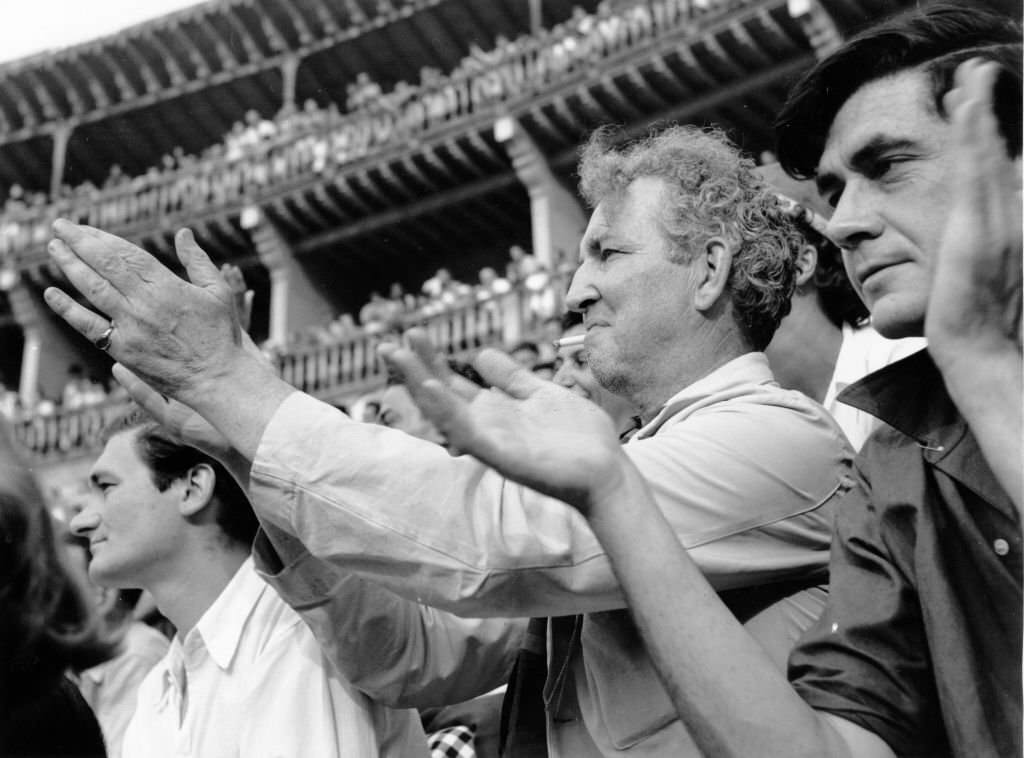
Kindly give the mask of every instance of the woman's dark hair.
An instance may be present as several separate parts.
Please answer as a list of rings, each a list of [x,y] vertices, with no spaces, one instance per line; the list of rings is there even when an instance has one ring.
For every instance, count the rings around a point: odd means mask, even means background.
[[[65,564],[62,547],[56,541],[54,525],[39,488],[13,448],[4,426],[0,425],[0,712],[12,702],[7,698],[28,699],[55,686],[66,670],[82,671],[106,660],[115,654],[117,638],[109,636],[85,589]]]

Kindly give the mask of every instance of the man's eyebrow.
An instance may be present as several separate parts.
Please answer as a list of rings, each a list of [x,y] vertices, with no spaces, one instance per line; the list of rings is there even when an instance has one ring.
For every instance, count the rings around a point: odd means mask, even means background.
[[[879,133],[873,135],[859,148],[852,155],[847,163],[858,173],[865,174],[878,159],[880,155],[893,150],[902,150],[917,147],[917,142],[909,138],[889,135]],[[838,174],[830,171],[824,171],[816,174],[814,182],[820,195],[827,196],[830,192],[843,183]]]

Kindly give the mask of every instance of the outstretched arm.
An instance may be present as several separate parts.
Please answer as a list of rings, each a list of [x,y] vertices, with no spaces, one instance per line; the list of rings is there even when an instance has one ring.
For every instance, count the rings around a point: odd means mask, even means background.
[[[388,363],[403,373],[414,399],[457,449],[470,454],[514,480],[565,501],[583,513],[608,552],[636,620],[679,715],[706,755],[862,756],[873,758],[894,755],[880,738],[849,722],[815,712],[800,699],[760,646],[742,628],[689,557],[655,503],[645,481],[621,449],[607,417],[567,391],[535,377],[497,351],[483,351],[473,365],[494,388],[468,401],[455,395],[434,378],[412,350],[393,348],[383,354]]]
[[[1019,509],[1024,507],[1022,484],[1022,360],[1021,337],[1022,297],[1021,159],[1010,160],[993,112],[993,90],[1000,66],[975,60],[964,63],[956,73],[956,86],[946,95],[945,106],[953,124],[954,178],[955,199],[940,249],[935,251],[934,274],[925,326],[930,352],[941,371],[949,393],[974,434],[992,471]]]

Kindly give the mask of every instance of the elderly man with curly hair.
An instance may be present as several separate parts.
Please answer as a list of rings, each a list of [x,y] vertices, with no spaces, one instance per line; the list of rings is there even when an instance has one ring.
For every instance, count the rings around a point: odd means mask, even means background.
[[[269,543],[258,557],[270,574],[302,566],[303,586],[276,581],[278,590],[299,609],[343,607],[335,573],[364,576],[399,596],[462,616],[550,617],[543,634],[526,636],[543,651],[547,679],[533,696],[524,682],[505,754],[527,755],[516,720],[540,703],[541,747],[558,756],[676,756],[698,754],[643,646],[607,556],[584,519],[553,499],[505,480],[476,460],[384,427],[363,424],[283,383],[239,340],[236,319],[220,277],[187,231],[178,233],[178,251],[193,283],[182,282],[138,248],[101,232],[58,222],[51,253],[70,278],[117,327],[50,289],[50,305],[90,339],[105,335],[104,347],[143,382],[118,371],[140,401],[168,422],[196,435],[203,426],[160,398],[159,392],[192,409],[230,442],[260,519],[295,539],[306,555],[274,561]],[[801,237],[753,168],[719,133],[675,126],[636,143],[615,148],[611,135],[600,131],[584,149],[580,169],[583,193],[593,208],[567,302],[584,316],[586,352],[598,381],[636,406],[643,425],[623,448],[645,478],[669,524],[714,588],[781,669],[798,634],[815,620],[824,603],[833,502],[850,483],[851,448],[826,412],[803,395],[778,388],[762,351],[788,309]],[[390,621],[377,615],[371,632],[395,655],[396,671],[376,673],[376,683],[392,675],[398,690],[428,680],[450,683],[467,677],[458,660],[438,653],[453,645],[452,616],[395,613]],[[458,639],[469,670],[479,693],[493,687],[513,662],[506,639],[489,650]],[[332,643],[330,623],[317,624],[320,641],[343,657],[345,645]],[[375,673],[351,671],[360,661],[337,661],[356,684]],[[410,338],[422,356],[430,353],[421,335]],[[96,286],[100,270],[114,289]],[[456,693],[463,698],[476,694],[468,685]]]

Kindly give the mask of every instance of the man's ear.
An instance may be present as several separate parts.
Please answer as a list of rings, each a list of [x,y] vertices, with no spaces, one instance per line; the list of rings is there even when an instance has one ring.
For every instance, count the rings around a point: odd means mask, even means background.
[[[190,469],[185,478],[185,490],[183,499],[178,507],[183,516],[192,516],[197,514],[208,505],[213,496],[216,480],[216,475],[212,466],[206,463],[200,463]]]
[[[733,251],[732,245],[724,238],[716,236],[708,239],[701,254],[700,264],[697,268],[698,281],[694,299],[694,304],[698,311],[709,311],[719,300],[726,288],[731,270]]]
[[[817,250],[812,244],[803,244],[797,256],[796,263],[796,284],[798,287],[806,284],[813,277],[817,264]]]

